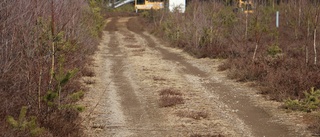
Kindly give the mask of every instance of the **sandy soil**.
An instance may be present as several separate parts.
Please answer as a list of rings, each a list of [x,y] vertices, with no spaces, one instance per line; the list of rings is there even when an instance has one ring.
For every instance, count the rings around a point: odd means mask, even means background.
[[[107,20],[107,31],[104,32],[102,40],[99,46],[99,50],[94,57],[95,62],[93,66],[96,76],[92,78],[85,78],[83,79],[93,81],[94,84],[87,86],[91,89],[86,95],[82,103],[88,108],[82,115],[84,121],[82,124],[86,134],[83,136],[110,137],[123,137],[127,136],[138,137],[149,137],[206,136],[255,137],[265,137],[311,136],[302,123],[302,115],[295,113],[287,113],[283,110],[279,109],[280,103],[266,100],[265,98],[258,94],[256,90],[246,83],[238,83],[226,78],[226,72],[221,72],[217,71],[218,65],[223,61],[205,58],[201,59],[196,59],[183,52],[182,50],[168,47],[166,43],[144,31],[138,21],[138,17],[123,17],[119,18],[111,18]],[[159,107],[159,101],[160,97],[159,92],[164,89],[171,89],[182,93],[184,104],[180,104],[170,107]]]

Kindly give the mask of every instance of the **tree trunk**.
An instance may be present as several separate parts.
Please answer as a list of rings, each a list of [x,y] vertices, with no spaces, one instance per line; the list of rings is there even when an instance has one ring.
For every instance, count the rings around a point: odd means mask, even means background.
[[[248,31],[248,14],[246,14],[246,21],[245,34],[245,38],[247,41]]]
[[[302,7],[301,3],[302,5],[301,0],[299,2],[299,11],[298,18],[298,22],[299,28],[301,25],[301,7]]]
[[[314,65],[318,64],[317,63],[317,55],[316,42],[316,38],[317,30],[315,27],[314,32]]]
[[[252,60],[254,63],[254,59],[255,60],[258,47],[258,42],[256,42],[255,48]]]
[[[305,48],[305,62],[307,66],[309,62],[309,56],[308,45],[308,41],[307,43],[306,41]],[[307,27],[308,25],[307,30],[307,41],[309,40],[310,34],[310,22],[308,19]]]
[[[315,12],[317,12],[315,17],[315,21],[314,26],[315,24],[314,31],[314,43],[313,41],[314,45],[314,65],[318,64],[317,63],[317,53],[316,44],[316,40],[317,34],[316,36],[317,32],[318,18],[318,8],[317,11]]]
[[[42,74],[42,69],[40,69],[39,81],[38,86],[38,112],[40,112],[41,106],[41,88]]]
[[[51,66],[50,78],[49,85],[53,84],[52,83],[54,74],[55,62],[55,20],[54,5],[54,0],[51,0],[51,25],[52,25],[51,28],[52,42],[51,47],[52,45],[51,50],[52,50],[51,53],[52,51],[51,56],[52,59]]]
[[[309,54],[308,56],[309,53],[307,45],[305,45],[305,62],[307,67],[309,60]]]

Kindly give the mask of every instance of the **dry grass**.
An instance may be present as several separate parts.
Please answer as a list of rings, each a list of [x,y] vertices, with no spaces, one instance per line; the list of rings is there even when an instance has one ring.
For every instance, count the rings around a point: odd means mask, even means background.
[[[319,136],[320,136],[320,116],[318,116],[313,119],[315,119],[311,125],[308,127],[313,131]]]
[[[180,96],[162,96],[161,95],[160,100],[159,106],[162,107],[169,107],[174,106],[178,104],[183,104],[184,102],[183,98]]]
[[[161,77],[154,76],[153,79],[155,81],[164,81],[167,80]]]
[[[182,93],[173,89],[163,89],[165,90],[161,90],[159,94],[161,96],[182,96]]]
[[[131,42],[133,43],[137,42],[135,38],[133,37],[126,37],[123,39],[127,42]]]
[[[316,113],[306,115],[304,118],[305,122],[309,124],[309,129],[314,132],[316,136],[319,136],[320,134],[320,112],[316,112]]]
[[[182,96],[182,93],[179,92],[172,89],[163,89],[165,90],[161,90],[159,94],[160,95],[159,106],[162,107],[169,107],[174,106],[178,104],[184,104],[184,100]]]
[[[91,79],[87,79],[83,81],[85,82],[83,83],[90,85],[95,83],[95,81]]]
[[[141,48],[141,46],[139,45],[126,45],[127,48]]]
[[[199,111],[180,111],[176,113],[178,115],[176,116],[190,118],[197,120],[206,119],[208,117],[208,113],[207,112]]]
[[[133,56],[142,56],[144,51],[146,50],[143,48],[141,49],[136,49],[132,50]]]
[[[94,72],[91,68],[85,67],[81,72],[83,76],[92,77],[96,76]]]
[[[143,54],[141,53],[145,51],[144,47],[143,49],[136,49],[131,51],[137,54],[141,55]]]
[[[216,135],[206,134],[207,135],[197,134],[192,134],[194,135],[190,135],[190,137],[224,137],[224,136],[220,134]]]

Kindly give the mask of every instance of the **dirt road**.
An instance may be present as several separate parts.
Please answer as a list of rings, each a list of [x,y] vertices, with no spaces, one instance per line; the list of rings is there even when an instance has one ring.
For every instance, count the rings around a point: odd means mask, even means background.
[[[171,136],[169,137],[201,136],[254,137],[276,137],[299,136],[311,136],[305,129],[305,125],[301,124],[301,117],[296,114],[292,115],[278,108],[280,103],[265,100],[263,97],[256,93],[257,91],[249,87],[248,84],[235,82],[226,78],[226,73],[217,71],[217,66],[223,61],[205,58],[201,59],[196,59],[188,55],[181,50],[167,47],[165,43],[144,31],[138,21],[138,17],[122,17],[120,18],[111,18],[107,20],[107,31],[103,32],[103,37],[98,51],[94,57],[95,62],[92,67],[94,68],[96,76],[92,78],[84,78],[84,81],[91,81],[92,85],[89,85],[90,91],[85,97],[83,102],[86,106],[87,110],[83,115],[84,120],[83,125],[87,134],[83,136],[112,137],[123,137],[127,136],[140,137],[158,137]],[[159,107],[160,97],[159,92],[165,89],[169,89],[175,92],[182,93],[183,104],[179,104],[169,107]]]

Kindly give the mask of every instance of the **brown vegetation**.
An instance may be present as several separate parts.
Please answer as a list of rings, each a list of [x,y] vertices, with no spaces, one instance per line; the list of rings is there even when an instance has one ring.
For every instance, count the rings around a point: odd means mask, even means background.
[[[163,89],[165,90],[161,90],[159,94],[160,95],[159,106],[162,107],[169,107],[179,104],[183,104],[184,102],[184,100],[182,96],[182,93],[179,92],[173,89]]]
[[[224,137],[224,136],[219,134],[217,135],[205,134],[207,135],[198,134],[194,134],[189,137]]]
[[[178,113],[177,111],[177,116],[182,117],[191,118],[197,120],[199,120],[204,119],[208,117],[208,113],[207,112],[199,111],[179,111]]]
[[[74,80],[83,74],[88,75],[95,75],[91,73],[83,71],[84,65],[87,60],[87,56],[91,54],[95,51],[99,34],[103,24],[103,20],[96,2],[92,0],[88,1],[83,0],[77,1],[65,1],[61,0],[55,1],[27,0],[28,1],[14,0],[5,0],[0,2],[0,75],[0,115],[2,118],[0,121],[0,136],[80,136],[81,133],[77,124],[78,114],[84,108],[73,104],[83,95],[79,81]],[[71,100],[69,96],[73,96]]]
[[[178,96],[182,96],[182,92],[181,94],[180,92],[173,89],[163,89],[165,90],[161,90],[159,94],[161,96],[167,96],[169,95],[176,96],[174,95]]]
[[[96,76],[93,70],[91,69],[93,68],[84,67],[82,71],[80,72],[82,72],[82,76],[92,77]]]
[[[309,115],[306,119],[309,124],[310,122],[310,129],[314,131],[316,135],[320,135],[320,113],[316,113],[316,114]]]
[[[186,13],[169,13],[166,11],[152,12],[143,15],[149,19],[149,22],[154,28],[153,32],[170,41],[174,46],[182,48],[188,52],[198,57],[226,58],[228,60],[219,68],[222,70],[230,70],[229,76],[240,81],[254,81],[260,86],[262,94],[267,94],[273,99],[280,101],[288,100],[288,98],[300,100],[306,98],[304,92],[311,88],[320,89],[320,65],[318,61],[319,54],[318,50],[319,36],[319,20],[320,8],[319,3],[312,1],[282,1],[278,3],[268,3],[260,1],[254,1],[255,5],[253,14],[246,14],[242,12],[232,12],[235,7],[226,5],[222,2],[212,1],[191,1],[187,7]],[[276,12],[280,11],[280,27],[276,28]]]

